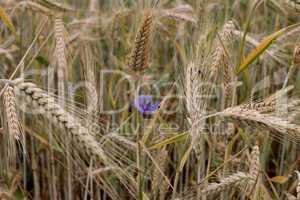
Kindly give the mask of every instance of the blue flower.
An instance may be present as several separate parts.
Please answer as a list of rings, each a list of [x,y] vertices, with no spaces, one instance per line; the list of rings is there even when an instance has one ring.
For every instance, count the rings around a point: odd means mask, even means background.
[[[160,102],[158,101],[154,102],[153,100],[153,96],[151,95],[139,95],[137,99],[136,98],[132,104],[140,113],[145,114],[152,114],[157,111],[160,105]]]

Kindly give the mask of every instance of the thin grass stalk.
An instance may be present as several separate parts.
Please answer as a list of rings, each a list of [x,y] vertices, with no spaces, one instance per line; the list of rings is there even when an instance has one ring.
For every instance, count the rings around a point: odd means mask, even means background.
[[[35,142],[33,138],[30,139],[31,155],[31,165],[33,173],[33,177],[34,181],[33,180],[34,188],[34,199],[39,200],[41,199],[41,194],[40,181],[40,177],[38,171],[38,165],[36,155],[36,150],[35,146],[36,146]]]
[[[297,176],[297,180],[296,195],[296,199],[299,200],[300,200],[300,175],[299,171],[295,171],[295,172]]]

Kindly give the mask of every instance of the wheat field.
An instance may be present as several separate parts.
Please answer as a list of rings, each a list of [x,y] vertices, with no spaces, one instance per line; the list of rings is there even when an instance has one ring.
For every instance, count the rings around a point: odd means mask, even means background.
[[[216,200],[300,200],[300,99],[300,0],[43,0],[0,0],[0,199],[66,200]]]

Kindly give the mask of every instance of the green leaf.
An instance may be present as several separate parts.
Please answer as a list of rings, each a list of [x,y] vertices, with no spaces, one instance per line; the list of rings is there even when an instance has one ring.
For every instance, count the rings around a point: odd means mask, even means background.
[[[142,195],[143,200],[150,200],[148,196],[143,192],[143,197]]]
[[[180,162],[178,170],[180,172],[182,171],[184,166],[185,166],[186,162],[188,159],[191,152],[193,148],[193,143],[192,143],[184,154]]]
[[[282,176],[276,176],[270,179],[270,180],[275,183],[283,184],[287,182],[289,178],[290,177]]]
[[[150,150],[155,149],[157,149],[169,144],[175,143],[186,139],[189,135],[189,133],[182,133],[167,139],[163,141],[151,146],[152,147],[149,147]]]
[[[0,6],[0,17],[5,26],[9,29],[9,31],[13,33],[15,36],[16,34],[16,30],[13,24],[6,13],[4,9]]]
[[[237,74],[239,74],[249,67],[248,66],[256,60],[277,38],[287,31],[299,26],[299,24],[295,24],[290,26],[289,26],[279,30],[266,37],[261,41],[257,47],[250,52],[242,62],[239,67],[237,71]]]
[[[49,64],[48,60],[41,56],[37,56],[36,59],[39,64],[43,66],[49,66]]]

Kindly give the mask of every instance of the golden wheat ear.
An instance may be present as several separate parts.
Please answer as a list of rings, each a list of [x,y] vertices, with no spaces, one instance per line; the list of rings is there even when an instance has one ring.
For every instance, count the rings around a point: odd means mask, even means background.
[[[6,146],[7,166],[9,168],[13,167],[13,168],[17,166],[17,148],[16,143],[20,144],[24,151],[23,138],[23,133],[17,110],[16,104],[16,100],[14,91],[14,87],[10,85],[8,85],[5,90],[3,94],[3,102],[5,114],[5,122],[7,130],[6,131],[7,134],[4,133]]]
[[[16,101],[13,87],[9,85],[5,90],[3,97],[4,104],[5,108],[6,118],[7,122],[8,132],[11,136],[13,138],[19,141],[22,137],[22,131],[19,120],[18,115],[16,108]]]
[[[200,187],[200,194],[206,196],[210,196],[219,195],[220,193],[233,188],[238,188],[246,186],[248,182],[252,180],[253,178],[249,173],[239,172],[236,173],[231,175],[223,178],[218,181],[220,182],[213,182],[208,184],[205,188],[201,188],[203,186],[198,186]],[[182,199],[187,200],[191,200],[196,199],[197,191],[198,187],[195,187],[188,192]]]
[[[248,186],[246,191],[247,191],[252,198],[256,197],[255,196],[255,191],[259,181],[260,169],[261,169],[260,160],[259,155],[260,157],[260,150],[258,145],[255,145],[252,149],[252,151],[250,155],[250,162],[249,171],[249,175],[253,177],[248,182]]]
[[[135,38],[135,42],[130,55],[128,59],[129,59],[127,65],[128,63],[129,68],[136,71],[141,70],[143,70],[148,67],[149,63],[150,52],[151,36],[152,31],[153,27],[153,13],[151,9],[148,9],[144,11],[143,18],[138,31]]]

